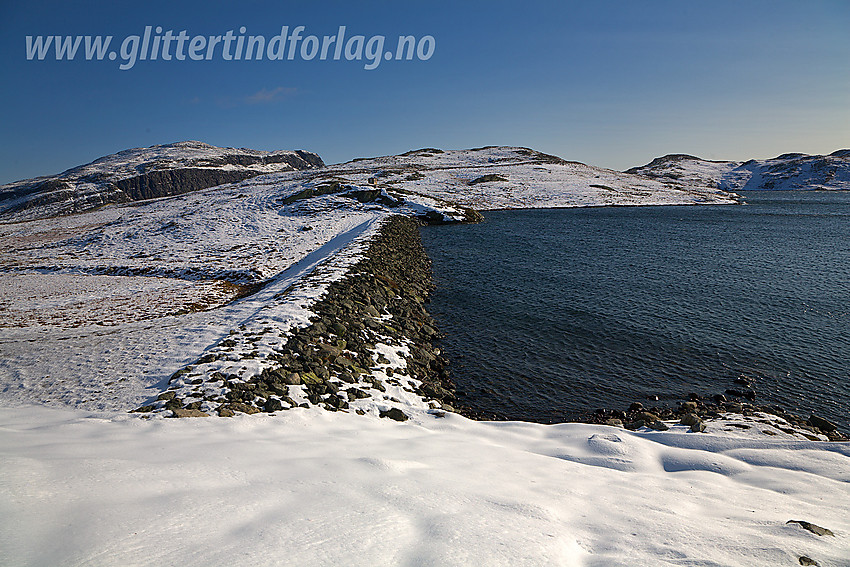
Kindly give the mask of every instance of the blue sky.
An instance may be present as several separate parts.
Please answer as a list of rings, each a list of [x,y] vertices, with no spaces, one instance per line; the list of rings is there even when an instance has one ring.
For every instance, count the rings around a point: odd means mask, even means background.
[[[486,145],[521,145],[599,166],[624,169],[668,153],[689,153],[711,159],[767,158],[786,152],[825,153],[850,146],[850,3],[845,0],[797,2],[568,1],[524,2],[139,2],[128,8],[121,3],[54,2],[0,3],[0,113],[0,183],[59,171],[126,148],[194,139],[217,145],[268,149],[307,149],[319,153],[329,164],[357,157],[400,153],[418,147],[464,148]],[[219,56],[210,61],[138,61],[130,70],[119,70],[120,61],[56,61],[53,53],[45,61],[26,61],[26,35],[112,35],[115,49],[127,35],[142,35],[147,25],[207,36],[247,29],[246,35],[275,36],[283,26],[306,26],[303,35],[333,35],[342,24],[349,35],[384,35],[392,46],[399,35],[434,36],[436,50],[427,61],[382,61],[375,70],[364,70],[364,60],[225,61]]]

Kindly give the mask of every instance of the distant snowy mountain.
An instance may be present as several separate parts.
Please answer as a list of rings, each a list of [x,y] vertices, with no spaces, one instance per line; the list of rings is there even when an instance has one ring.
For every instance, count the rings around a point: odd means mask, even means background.
[[[324,165],[318,155],[300,150],[270,152],[246,149],[222,148],[195,141],[188,141],[145,148],[130,149],[100,158],[91,163],[70,169],[60,174],[15,182],[0,187],[0,221],[33,219],[86,211],[108,204],[137,201],[175,195],[228,183],[236,182],[265,173],[298,170],[320,167]]]
[[[626,173],[642,175],[673,185],[680,184],[684,186],[702,185],[728,191],[767,190],[850,190],[850,150],[844,149],[825,155],[809,155],[797,153],[784,154],[772,159],[741,162],[729,161],[707,161],[691,155],[673,154],[657,158],[646,165],[629,169]]]

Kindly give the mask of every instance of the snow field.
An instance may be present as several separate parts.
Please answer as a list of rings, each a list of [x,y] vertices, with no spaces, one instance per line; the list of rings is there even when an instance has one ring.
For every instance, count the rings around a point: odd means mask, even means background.
[[[845,509],[850,496],[850,445],[684,433],[684,427],[661,433],[635,433],[603,426],[473,422],[451,413],[441,418],[421,410],[407,423],[350,414],[296,409],[275,414],[202,419],[143,420],[125,415],[81,413],[33,406],[0,410],[0,564],[8,565],[384,565],[581,565],[585,566],[686,565],[795,565],[803,554],[826,566],[850,565],[850,522]],[[800,518],[831,529],[836,536],[817,536],[787,521]]]

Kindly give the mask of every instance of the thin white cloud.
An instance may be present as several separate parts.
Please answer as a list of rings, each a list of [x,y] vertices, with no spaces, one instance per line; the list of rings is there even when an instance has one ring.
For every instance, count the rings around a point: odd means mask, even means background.
[[[279,87],[270,90],[265,88],[245,98],[245,101],[249,104],[264,104],[283,100],[294,94],[297,90],[296,88],[279,86]]]

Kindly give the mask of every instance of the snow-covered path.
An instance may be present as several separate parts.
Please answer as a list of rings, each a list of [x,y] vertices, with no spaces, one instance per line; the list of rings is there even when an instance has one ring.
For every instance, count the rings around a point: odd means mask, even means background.
[[[677,428],[665,433],[641,433],[581,424],[478,423],[450,414],[441,419],[423,412],[404,424],[370,417],[304,410],[226,419],[145,420],[128,416],[92,415],[40,407],[0,408],[0,565],[307,565],[422,566],[426,565],[743,566],[797,565],[804,554],[825,566],[850,566],[850,445],[684,433]],[[835,536],[816,536],[787,520],[806,520],[834,531]]]
[[[34,403],[59,404],[95,410],[125,410],[139,407],[149,396],[158,394],[165,379],[178,369],[195,361],[207,349],[236,328],[261,314],[264,319],[273,318],[277,326],[285,329],[294,324],[305,324],[310,315],[309,306],[333,279],[342,277],[366,241],[377,229],[383,215],[371,214],[338,220],[328,233],[327,240],[312,249],[304,247],[302,258],[279,273],[260,291],[248,297],[213,310],[127,322],[115,327],[92,325],[66,329],[37,326],[1,329],[0,338],[0,398],[7,404]],[[279,303],[272,299],[301,281],[318,266],[330,263],[335,265],[324,272],[321,280],[302,285],[298,291]]]
[[[383,216],[376,216],[338,234],[294,264],[281,272],[276,276],[260,291],[245,300],[223,308],[220,312],[224,323],[235,328],[234,319],[243,318],[238,324],[246,323],[270,302],[274,296],[280,294],[304,278],[319,266],[335,255],[339,254],[355,241],[362,240],[364,236],[373,234]]]

